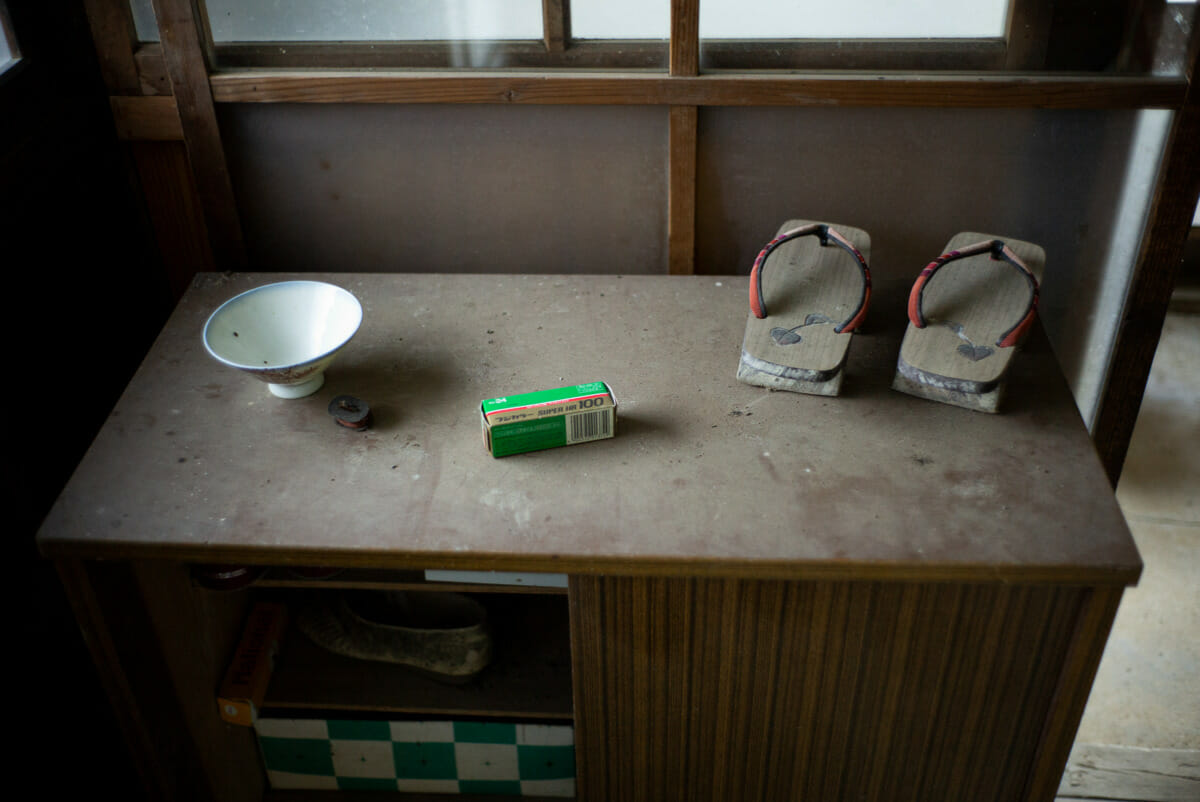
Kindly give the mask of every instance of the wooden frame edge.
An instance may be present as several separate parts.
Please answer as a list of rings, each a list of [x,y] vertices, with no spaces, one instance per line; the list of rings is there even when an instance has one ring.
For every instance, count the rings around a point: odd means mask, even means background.
[[[303,71],[244,70],[214,73],[210,78],[213,100],[218,103],[458,103],[604,105],[890,107],[1093,109],[1175,109],[1185,100],[1188,84],[1182,77],[1116,77],[969,73],[891,73],[868,76],[852,73],[716,73],[697,76],[671,76],[656,72],[586,73],[530,71],[523,72]]]
[[[118,138],[124,141],[183,141],[184,136],[177,105],[173,96],[110,96],[110,104]]]
[[[139,94],[141,85],[137,66],[134,57],[137,41],[132,12],[128,2],[112,2],[108,0],[84,0],[84,7],[105,84],[110,92],[118,95]]]
[[[672,275],[689,275],[695,273],[695,230],[698,109],[694,106],[671,106],[669,111],[668,200],[668,273]]]
[[[222,270],[244,270],[247,261],[235,197],[222,143],[209,81],[209,72],[202,29],[190,0],[154,0],[155,13],[159,23],[163,53],[177,106],[186,145],[216,266]]]
[[[1200,73],[1200,31],[1194,32],[1188,57],[1191,80],[1181,108],[1176,112],[1164,150],[1130,289],[1110,363],[1110,371],[1101,394],[1093,429],[1093,440],[1111,484],[1116,487],[1120,478],[1179,271],[1200,192],[1200,100],[1195,85]]]
[[[542,0],[543,34],[544,45],[547,53],[558,54],[565,52],[569,45],[571,38],[569,4],[566,0]]]

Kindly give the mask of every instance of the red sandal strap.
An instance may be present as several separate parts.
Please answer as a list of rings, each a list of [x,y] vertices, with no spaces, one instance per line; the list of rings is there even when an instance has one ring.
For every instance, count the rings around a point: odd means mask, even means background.
[[[1009,262],[1026,279],[1031,291],[1030,300],[1022,317],[1016,324],[1000,335],[995,344],[999,347],[1011,347],[1019,343],[1032,324],[1036,314],[1039,298],[1039,285],[1036,277],[1016,254],[1000,239],[981,242],[944,254],[928,264],[922,271],[911,289],[908,304],[908,318],[916,328],[924,328],[927,324],[923,311],[923,292],[933,274],[951,261],[990,252],[993,260]]]
[[[750,278],[749,298],[751,311],[760,320],[768,315],[762,291],[761,273],[769,256],[780,244],[804,236],[817,235],[823,247],[833,243],[849,253],[856,259],[863,278],[863,287],[857,307],[848,319],[834,328],[835,333],[852,332],[860,325],[866,314],[870,302],[871,286],[870,269],[864,257],[852,243],[833,228],[825,224],[810,224],[784,232],[767,244],[757,256],[751,271]]]

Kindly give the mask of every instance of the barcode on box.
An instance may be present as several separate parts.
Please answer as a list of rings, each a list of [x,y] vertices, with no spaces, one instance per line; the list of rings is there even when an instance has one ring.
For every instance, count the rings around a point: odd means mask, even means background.
[[[567,444],[575,444],[610,437],[612,433],[612,407],[599,410],[579,413],[567,416]]]

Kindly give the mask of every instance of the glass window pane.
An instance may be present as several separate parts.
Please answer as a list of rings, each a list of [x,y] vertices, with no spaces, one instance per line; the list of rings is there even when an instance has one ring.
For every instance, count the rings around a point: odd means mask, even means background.
[[[20,55],[8,16],[5,2],[0,0],[0,74],[6,70],[19,59]]]
[[[649,2],[642,0],[570,0],[570,21],[572,37],[576,39],[668,39],[670,34],[670,3],[666,0],[656,0]],[[703,9],[710,0],[704,0],[701,5]]]
[[[842,38],[849,39],[894,38],[986,38],[1004,36],[1008,9],[1008,0],[910,0],[901,3],[894,0],[705,0],[701,3],[700,34],[701,38],[740,39]]]
[[[540,0],[345,0],[335,3],[323,0],[206,0],[206,6],[215,43],[288,41],[295,42],[337,42],[447,40],[538,40],[543,34]]]
[[[157,42],[161,40],[153,7],[152,0],[130,0],[130,5],[134,21],[136,34],[139,41],[144,42]]]

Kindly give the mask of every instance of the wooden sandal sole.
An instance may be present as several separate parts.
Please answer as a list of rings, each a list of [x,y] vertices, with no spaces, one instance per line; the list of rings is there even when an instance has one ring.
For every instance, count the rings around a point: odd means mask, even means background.
[[[914,285],[909,302],[910,324],[902,341],[893,388],[906,394],[977,411],[997,413],[1002,402],[1007,371],[1036,312],[1038,292],[1044,270],[1045,252],[1039,245],[975,232],[963,232],[950,239],[943,255],[926,267]]]
[[[864,231],[855,227],[802,220],[788,220],[759,255],[751,275],[751,309],[747,322],[737,374],[738,381],[757,386],[815,395],[838,396],[852,334],[866,313],[870,295],[870,274],[867,264],[870,252],[870,236]]]

